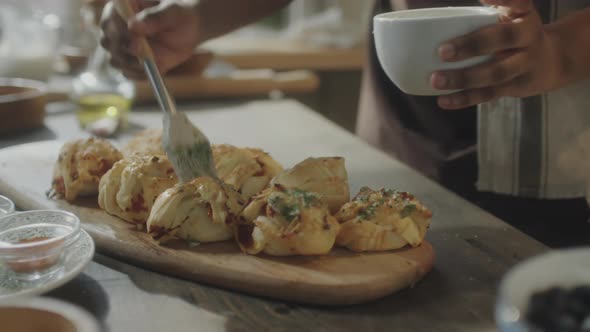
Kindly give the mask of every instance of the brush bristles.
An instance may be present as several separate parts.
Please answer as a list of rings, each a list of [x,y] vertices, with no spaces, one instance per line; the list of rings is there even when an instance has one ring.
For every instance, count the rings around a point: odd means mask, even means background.
[[[211,148],[208,142],[201,142],[190,147],[186,146],[177,147],[172,153],[167,153],[172,164],[180,180],[183,182],[189,181],[197,177],[206,176],[214,178],[217,178],[213,160]]]

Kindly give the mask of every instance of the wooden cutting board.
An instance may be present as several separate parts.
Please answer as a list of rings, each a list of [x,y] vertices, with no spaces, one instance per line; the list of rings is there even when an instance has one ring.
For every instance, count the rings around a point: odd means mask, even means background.
[[[158,272],[262,296],[304,303],[326,305],[344,305],[360,303],[379,298],[413,285],[431,270],[434,262],[434,252],[432,246],[426,242],[416,248],[380,253],[357,254],[341,248],[334,249],[330,255],[311,257],[286,257],[252,256],[241,253],[237,245],[230,241],[222,243],[204,244],[193,247],[181,242],[164,247],[153,241],[149,235],[99,209],[95,197],[81,200],[74,205],[61,200],[48,199],[45,194],[50,185],[53,165],[62,144],[53,140],[11,147],[0,150],[0,193],[9,197],[22,209],[64,209],[74,213],[80,217],[83,227],[94,239],[98,251]]]

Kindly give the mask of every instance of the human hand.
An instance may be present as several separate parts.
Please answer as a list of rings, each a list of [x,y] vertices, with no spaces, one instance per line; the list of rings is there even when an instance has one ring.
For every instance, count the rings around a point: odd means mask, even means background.
[[[199,17],[196,5],[197,1],[177,1],[131,0],[133,6],[139,10],[137,14],[126,22],[114,9],[111,2],[105,8],[101,23],[103,34],[100,44],[111,53],[110,64],[121,70],[126,76],[136,79],[145,78],[144,72],[137,58],[139,47],[139,39],[145,37],[152,48],[157,65],[160,71],[164,73],[185,61],[192,55],[195,48],[201,40],[199,33]]]
[[[484,4],[500,6],[505,13],[499,23],[449,41],[439,47],[438,52],[441,59],[451,62],[458,61],[482,55],[493,55],[490,61],[464,69],[433,72],[430,83],[437,89],[461,89],[462,91],[437,98],[439,106],[445,109],[459,109],[485,102],[504,96],[523,97],[544,93],[557,86],[560,79],[560,63],[556,38],[544,26],[531,0],[481,0]]]

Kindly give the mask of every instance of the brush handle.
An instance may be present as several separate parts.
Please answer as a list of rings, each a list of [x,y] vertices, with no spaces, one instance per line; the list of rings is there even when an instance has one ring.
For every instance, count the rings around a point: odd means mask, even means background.
[[[143,37],[139,39],[139,52],[138,57],[143,66],[159,104],[162,110],[167,113],[176,114],[176,105],[173,98],[168,91],[161,75],[157,67],[153,52],[146,39]],[[121,17],[127,21],[136,14],[138,8],[134,8],[130,0],[113,0],[115,8]]]
[[[115,8],[121,17],[126,21],[127,21],[137,13],[138,11],[133,5],[130,0],[113,0]],[[145,37],[140,37],[139,40],[139,54],[138,56],[141,61],[149,60],[155,63],[154,56],[153,52]]]

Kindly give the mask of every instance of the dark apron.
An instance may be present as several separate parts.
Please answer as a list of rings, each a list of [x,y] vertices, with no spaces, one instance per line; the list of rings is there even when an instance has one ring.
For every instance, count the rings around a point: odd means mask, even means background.
[[[357,129],[357,134],[371,144],[390,154],[411,167],[432,178],[438,179],[442,168],[455,153],[476,145],[476,113],[474,108],[455,111],[443,111],[437,107],[436,98],[406,95],[391,82],[382,69],[377,58],[372,35],[372,18],[371,21],[370,35],[368,39],[368,59],[363,79]],[[424,0],[390,1],[375,0],[373,15],[394,10],[419,8],[424,7],[474,5],[480,4],[475,0],[466,1],[452,0],[442,1]]]
[[[390,81],[379,64],[371,34],[368,39],[368,59],[363,78],[357,128],[357,132],[360,137],[425,175],[434,179],[444,186],[460,195],[540,241],[552,247],[565,247],[590,244],[590,225],[588,221],[588,207],[584,199],[552,200],[532,199],[478,192],[474,185],[477,175],[477,159],[475,149],[477,134],[477,123],[475,107],[462,110],[446,111],[438,108],[435,97],[412,96],[405,94]],[[373,15],[387,11],[429,7],[479,5],[479,1],[387,0],[375,0]],[[536,5],[545,4],[546,0],[537,0]],[[563,221],[568,223],[568,227],[563,227]],[[467,153],[461,151],[472,151]]]

